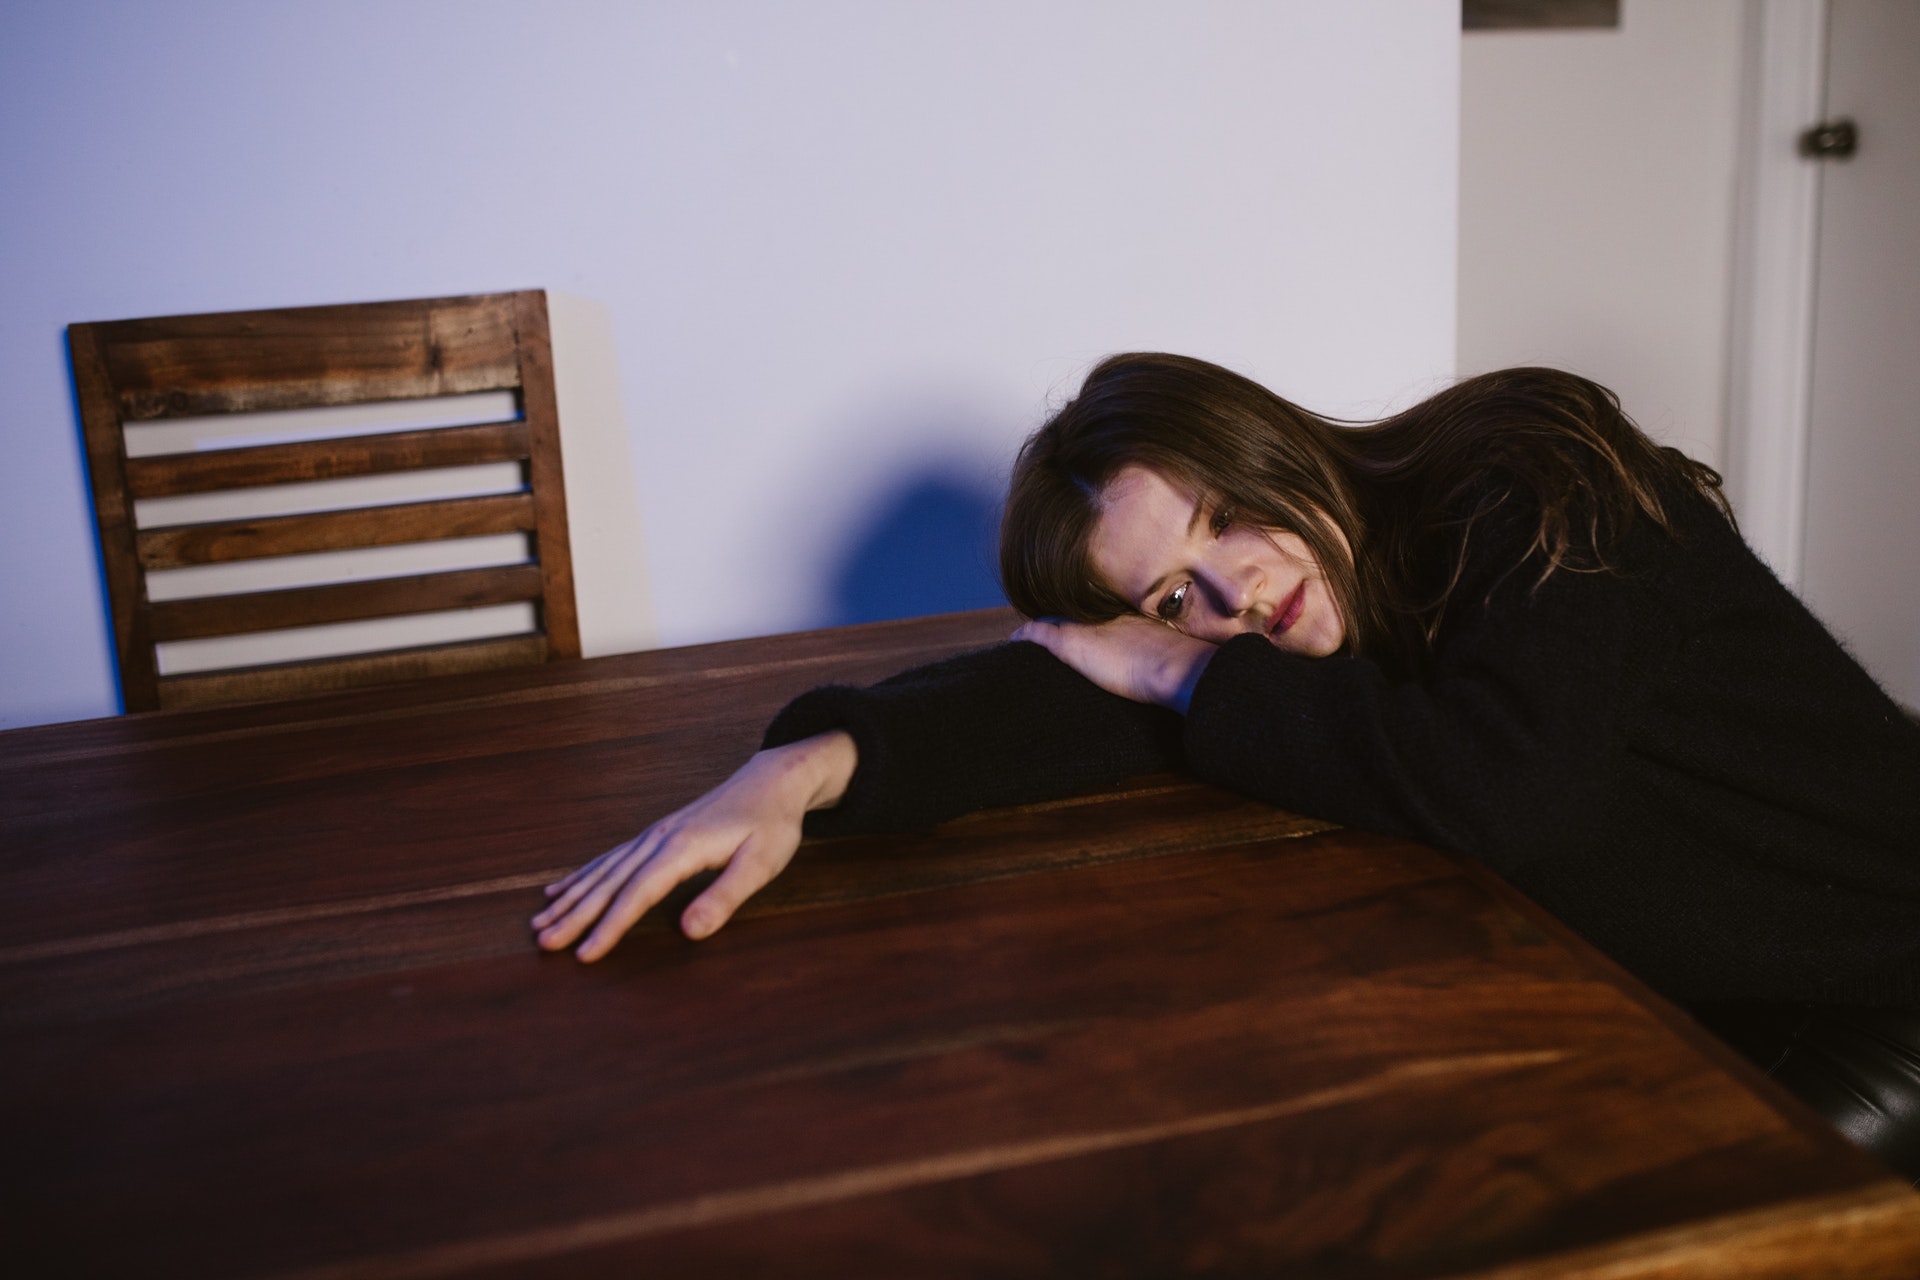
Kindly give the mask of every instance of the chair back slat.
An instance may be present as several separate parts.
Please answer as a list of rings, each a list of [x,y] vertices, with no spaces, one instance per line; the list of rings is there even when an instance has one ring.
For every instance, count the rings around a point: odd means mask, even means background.
[[[513,294],[130,320],[102,325],[102,354],[124,421],[142,422],[181,416],[263,411],[444,396],[522,386]]]
[[[395,681],[454,675],[543,662],[548,657],[546,637],[536,634],[391,651],[366,656],[268,665],[212,673],[159,677],[157,684],[158,704],[163,709],[203,707],[275,700]]]
[[[580,654],[545,293],[521,293],[76,324],[69,333],[126,707],[131,710],[265,699]],[[374,547],[414,565],[369,566]],[[140,436],[130,457],[128,425]]]
[[[202,597],[152,603],[152,632],[156,642],[242,634],[278,628],[310,626],[374,618],[538,600],[543,590],[539,566],[529,564],[355,581],[328,585]]]
[[[531,495],[513,494],[177,526],[141,531],[138,536],[140,562],[149,569],[467,537],[535,529],[535,510]]]
[[[327,479],[340,479],[408,470],[524,460],[530,455],[529,433],[524,421],[433,429],[147,457],[130,457],[127,461],[127,485],[135,498],[161,497]]]

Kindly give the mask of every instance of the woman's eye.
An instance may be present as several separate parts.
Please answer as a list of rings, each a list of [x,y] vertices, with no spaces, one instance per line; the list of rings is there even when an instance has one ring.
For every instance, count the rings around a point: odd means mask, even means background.
[[[1212,533],[1217,537],[1225,533],[1230,528],[1234,521],[1235,513],[1231,507],[1222,507],[1215,511],[1210,522]]]
[[[1157,614],[1162,620],[1169,621],[1177,619],[1183,611],[1185,598],[1192,584],[1183,583],[1165,596],[1157,607]]]

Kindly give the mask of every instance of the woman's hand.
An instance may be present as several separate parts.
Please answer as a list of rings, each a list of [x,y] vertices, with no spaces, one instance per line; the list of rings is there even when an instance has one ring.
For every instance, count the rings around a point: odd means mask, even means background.
[[[721,785],[545,889],[552,902],[531,920],[542,949],[558,950],[568,946],[590,925],[595,926],[576,951],[580,961],[594,961],[606,953],[631,926],[679,883],[702,870],[724,867],[720,876],[686,908],[679,923],[686,937],[701,940],[721,928],[742,903],[783,870],[799,845],[804,813],[836,804],[844,794],[857,766],[857,748],[847,732],[834,731],[758,753]]]
[[[1194,688],[1217,647],[1143,616],[1129,614],[1098,625],[1038,620],[1027,622],[1013,633],[1012,639],[1036,642],[1100,687],[1131,700],[1164,706],[1185,714]]]

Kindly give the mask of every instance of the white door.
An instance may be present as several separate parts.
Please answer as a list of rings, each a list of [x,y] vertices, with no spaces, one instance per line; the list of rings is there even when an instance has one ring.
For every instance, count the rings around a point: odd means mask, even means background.
[[[1920,710],[1920,4],[1910,0],[1831,0],[1825,119],[1851,118],[1858,126],[1858,150],[1851,158],[1823,161],[1816,284],[1803,581],[1803,597],[1889,692],[1911,709]]]

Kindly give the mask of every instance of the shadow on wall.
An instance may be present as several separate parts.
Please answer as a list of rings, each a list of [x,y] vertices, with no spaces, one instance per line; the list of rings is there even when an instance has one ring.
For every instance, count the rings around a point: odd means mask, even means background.
[[[879,505],[872,518],[860,529],[829,579],[828,626],[989,607],[1005,603],[995,571],[1000,494],[978,478],[939,470],[907,476]]]

